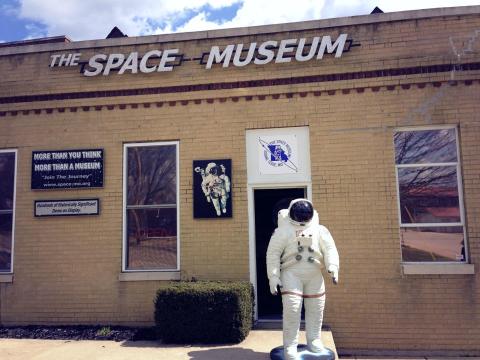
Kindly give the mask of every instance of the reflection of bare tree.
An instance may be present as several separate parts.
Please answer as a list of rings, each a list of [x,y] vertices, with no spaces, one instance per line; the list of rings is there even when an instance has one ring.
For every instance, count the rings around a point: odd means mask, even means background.
[[[443,129],[439,130],[409,131],[395,133],[394,137],[396,154],[396,165],[414,164],[419,166],[398,168],[398,175],[402,222],[416,223],[420,221],[417,216],[433,208],[440,208],[444,209],[458,207],[457,172],[457,166],[422,166],[422,164],[451,163],[457,162],[455,129]]]
[[[176,148],[174,144],[170,146],[158,146],[132,147],[128,149],[128,184],[127,207],[132,208],[129,212],[132,217],[135,224],[135,236],[137,243],[146,236],[142,229],[146,227],[144,222],[148,220],[146,216],[140,216],[140,210],[144,204],[149,208],[155,208],[156,205],[176,204]]]
[[[171,204],[176,202],[176,169],[175,146],[165,146],[139,147],[129,148],[128,159],[128,205],[148,205]]]
[[[436,222],[441,217],[456,217],[458,210],[458,195],[456,179],[456,166],[448,166],[446,167],[398,168],[400,200],[402,213],[402,221],[411,223],[420,222],[426,222],[426,218],[422,221],[420,217],[428,215],[430,219],[437,218]]]
[[[7,153],[0,153],[0,271],[10,271],[11,269],[12,229],[13,223],[13,202],[15,167],[15,153],[11,152]]]
[[[15,153],[0,153],[0,210],[13,210],[13,200],[14,180],[15,158]]]
[[[442,129],[438,130],[410,131],[395,132],[394,139],[396,154],[396,164],[434,163],[445,162],[453,162],[457,161],[456,150],[456,138],[454,129]]]
[[[410,169],[408,174],[405,170],[404,174],[400,180],[400,191],[405,194],[414,195],[431,194],[433,189],[438,194],[449,193],[456,184],[456,167],[448,166],[450,167],[427,167]],[[436,188],[432,189],[432,185],[436,185]]]

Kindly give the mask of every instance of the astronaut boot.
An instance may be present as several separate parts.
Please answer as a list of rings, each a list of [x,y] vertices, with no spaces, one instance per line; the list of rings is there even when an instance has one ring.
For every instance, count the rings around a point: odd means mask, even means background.
[[[299,331],[301,314],[302,298],[301,296],[288,294],[282,296],[283,306],[283,334],[284,356],[284,360],[297,360],[297,350]]]
[[[321,332],[323,317],[323,313],[325,301],[325,296],[315,298],[305,298],[305,324],[307,343],[308,349],[312,352],[317,353],[322,352],[325,348],[321,339]]]
[[[221,198],[221,208],[223,213],[225,214],[227,211],[226,207],[227,203],[227,199],[226,195],[223,195]]]
[[[214,198],[212,200],[217,216],[221,216],[220,203],[218,199]]]

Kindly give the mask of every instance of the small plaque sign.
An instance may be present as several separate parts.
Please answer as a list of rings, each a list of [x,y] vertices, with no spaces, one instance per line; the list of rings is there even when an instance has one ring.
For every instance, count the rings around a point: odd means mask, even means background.
[[[67,216],[90,215],[99,215],[99,199],[74,199],[72,200],[41,200],[35,201],[34,210],[35,217],[54,216]]]
[[[32,151],[32,166],[31,189],[35,190],[44,189],[61,189],[84,188],[94,188],[103,187],[103,160],[104,156],[103,149],[83,149],[79,150],[41,151]]]

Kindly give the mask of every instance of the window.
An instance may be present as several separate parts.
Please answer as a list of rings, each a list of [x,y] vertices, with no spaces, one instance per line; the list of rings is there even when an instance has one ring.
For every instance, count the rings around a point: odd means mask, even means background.
[[[398,191],[402,261],[407,262],[466,262],[465,232],[459,158],[457,129],[453,127],[436,127],[428,129],[415,129],[397,130],[394,134],[395,156]]]
[[[0,273],[11,273],[13,270],[13,250],[14,228],[15,189],[16,159],[16,150],[0,150]]]
[[[178,183],[178,142],[172,142],[160,143],[126,144],[124,148],[124,248],[123,271],[141,271],[164,270],[174,271],[179,269],[179,234]]]

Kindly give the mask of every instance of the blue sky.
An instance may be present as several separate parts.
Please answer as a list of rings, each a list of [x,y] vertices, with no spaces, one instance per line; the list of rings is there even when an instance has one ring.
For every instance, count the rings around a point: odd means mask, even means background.
[[[0,39],[4,41],[13,41],[22,39],[28,36],[29,32],[28,28],[34,23],[26,19],[21,19],[17,17],[14,9],[17,8],[18,4],[15,0],[3,0],[0,4]],[[36,26],[42,26],[39,22]]]
[[[125,33],[132,36],[233,27],[248,26],[368,14],[376,6],[387,12],[427,8],[472,5],[480,5],[480,1],[458,0],[405,0],[399,1],[383,0],[209,0],[54,0],[0,0],[0,42],[12,41],[49,36],[68,35],[72,40],[103,39],[113,27],[117,26]]]

